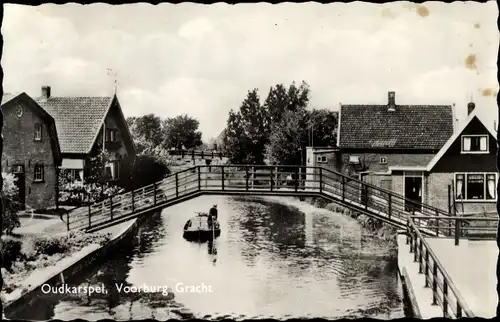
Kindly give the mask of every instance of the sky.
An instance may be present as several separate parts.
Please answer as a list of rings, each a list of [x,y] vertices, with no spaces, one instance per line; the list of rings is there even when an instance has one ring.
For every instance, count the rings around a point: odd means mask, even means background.
[[[498,10],[495,0],[486,3],[468,2],[412,4],[408,2],[395,2],[381,5],[361,2],[324,4],[312,3],[298,4],[286,3],[275,5],[263,3],[229,5],[225,4],[205,5],[188,3],[152,5],[144,3],[112,6],[105,4],[81,5],[77,4],[29,6],[5,4],[2,31],[4,44],[1,62],[5,75],[3,86],[5,92],[15,93],[22,92],[39,97],[41,85],[50,85],[53,96],[107,96],[113,94],[116,80],[117,94],[126,117],[153,113],[163,118],[187,114],[199,120],[204,141],[217,136],[225,126],[229,110],[238,108],[249,90],[258,88],[262,102],[273,84],[307,81],[311,90],[310,108],[339,109],[339,104],[386,104],[388,91],[396,91],[396,104],[456,104],[456,114],[459,119],[465,118],[467,104],[472,97],[480,111],[498,119],[496,100],[499,85],[496,79],[499,35],[496,23]]]

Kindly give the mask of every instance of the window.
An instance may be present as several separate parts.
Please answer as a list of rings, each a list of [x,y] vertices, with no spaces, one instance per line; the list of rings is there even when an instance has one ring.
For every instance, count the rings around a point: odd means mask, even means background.
[[[42,124],[38,123],[35,123],[35,127],[34,138],[35,141],[41,141],[42,139]]]
[[[105,140],[107,142],[114,142],[116,141],[117,131],[116,129],[106,129],[106,133]]]
[[[349,163],[352,164],[360,164],[360,157],[358,156],[349,156]]]
[[[488,148],[489,139],[488,135],[463,135],[462,138],[462,153],[487,153],[489,149]]]
[[[482,200],[489,200],[493,201],[497,199],[496,194],[497,173],[457,173],[455,176],[455,190],[457,200],[471,201]]]
[[[317,156],[317,162],[320,163],[326,163],[327,161],[327,157],[325,156]]]
[[[83,181],[83,170],[81,169],[66,169],[68,174],[68,178],[72,181]]]
[[[383,165],[387,164],[387,158],[385,156],[381,156],[380,159],[380,164],[384,164]]]
[[[12,168],[12,173],[24,173],[24,165],[13,165]]]
[[[44,166],[42,165],[37,164],[34,168],[34,181],[36,182],[40,182],[44,181]]]

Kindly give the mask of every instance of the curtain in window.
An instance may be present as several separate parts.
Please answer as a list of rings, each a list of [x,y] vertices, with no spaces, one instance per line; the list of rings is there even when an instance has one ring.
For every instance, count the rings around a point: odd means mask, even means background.
[[[80,176],[79,180],[83,181],[84,175],[84,171],[82,168],[79,172],[79,176]]]
[[[463,150],[466,151],[470,151],[471,147],[471,138],[469,137],[465,137],[463,140]]]
[[[486,151],[487,149],[487,137],[480,137],[480,151]]]
[[[487,184],[487,199],[495,199],[496,191],[496,180],[495,175],[488,175]]]
[[[462,199],[464,198],[463,194],[463,190],[464,176],[462,175],[457,175],[456,180],[456,198],[458,199]]]

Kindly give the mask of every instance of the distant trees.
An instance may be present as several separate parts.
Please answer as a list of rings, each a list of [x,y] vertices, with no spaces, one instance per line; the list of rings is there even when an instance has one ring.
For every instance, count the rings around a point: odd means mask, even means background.
[[[199,125],[199,121],[185,114],[184,115],[180,115],[173,118],[168,118],[163,121],[163,132],[164,138],[163,143],[163,147],[167,149],[175,148],[180,150],[183,146],[186,149],[193,149],[202,145],[202,133],[198,131]]]
[[[150,155],[157,154],[159,150],[167,150],[172,148],[179,149],[183,147],[190,149],[198,147],[202,145],[201,134],[198,130],[199,126],[199,121],[185,114],[171,118],[163,119],[153,114],[148,114],[140,117],[128,117],[127,122],[133,139],[137,149],[138,154],[145,154]]]
[[[282,84],[271,87],[263,105],[261,103],[256,89],[249,91],[238,111],[231,110],[229,113],[226,128],[221,134],[224,152],[228,155],[231,163],[263,164],[265,160],[270,163],[283,164],[301,164],[305,158],[305,147],[314,141],[314,145],[331,146],[336,143],[337,113],[328,109],[312,110],[307,110],[310,99],[310,89],[307,83],[303,82],[298,86],[293,82],[288,88]]]

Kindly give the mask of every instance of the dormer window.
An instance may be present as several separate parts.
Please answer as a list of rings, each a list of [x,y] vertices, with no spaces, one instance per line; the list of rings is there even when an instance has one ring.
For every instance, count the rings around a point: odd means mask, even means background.
[[[488,135],[462,135],[462,153],[488,153],[489,151],[489,139]]]
[[[105,140],[107,142],[116,142],[117,132],[117,130],[115,129],[106,129],[105,135],[106,133]]]
[[[42,124],[38,123],[35,123],[34,126],[34,141],[41,141],[42,139]]]

